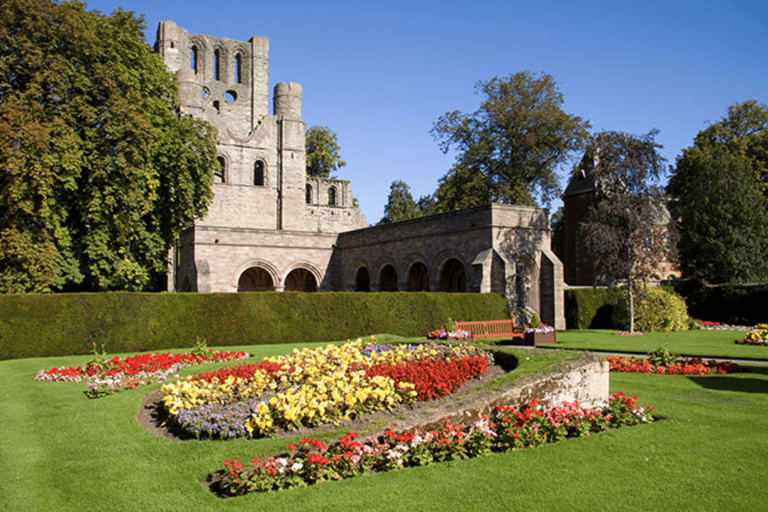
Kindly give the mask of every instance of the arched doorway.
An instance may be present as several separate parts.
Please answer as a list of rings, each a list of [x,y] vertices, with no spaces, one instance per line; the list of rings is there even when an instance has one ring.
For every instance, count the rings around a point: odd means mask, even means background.
[[[467,283],[466,272],[463,264],[457,259],[453,258],[446,261],[441,274],[440,285],[440,290],[443,292],[454,292],[467,293]]]
[[[317,292],[317,282],[314,275],[308,269],[299,268],[290,272],[286,278],[284,291]]]
[[[370,277],[368,271],[366,267],[362,267],[358,269],[356,276],[356,280],[355,291],[360,292],[371,292],[370,283]]]
[[[274,284],[272,278],[268,272],[262,268],[256,267],[251,267],[246,270],[240,277],[238,281],[238,292],[261,291],[270,291],[274,290]]]
[[[411,267],[409,271],[408,282],[408,291],[414,292],[421,291],[429,291],[429,277],[428,270],[425,264],[421,262],[416,262]]]
[[[379,281],[379,290],[383,292],[394,292],[398,291],[397,280],[397,275],[394,267],[388,264],[381,269]]]

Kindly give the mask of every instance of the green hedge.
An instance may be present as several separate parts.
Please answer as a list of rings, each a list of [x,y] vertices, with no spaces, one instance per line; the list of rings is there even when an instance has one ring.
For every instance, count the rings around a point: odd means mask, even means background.
[[[444,325],[449,317],[457,321],[509,319],[508,303],[502,295],[494,294],[402,293],[283,293],[265,292],[229,294],[160,293],[156,294],[124,293],[23,295],[0,295],[0,360],[18,358],[84,354],[92,353],[92,343],[103,344],[109,353],[150,351],[194,346],[197,337],[204,338],[210,346],[342,340],[378,333],[418,336]]]
[[[565,316],[567,329],[613,329],[613,314],[616,306],[626,295],[625,291],[613,288],[574,288],[565,290]]]
[[[695,280],[677,282],[674,287],[677,293],[684,297],[688,308],[689,315],[699,320],[715,321],[738,325],[755,325],[768,322],[768,285],[711,285]]]

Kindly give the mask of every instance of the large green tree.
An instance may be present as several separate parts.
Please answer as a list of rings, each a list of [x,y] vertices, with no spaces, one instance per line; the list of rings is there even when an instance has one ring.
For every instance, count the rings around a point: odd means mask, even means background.
[[[143,38],[143,19],[121,9],[110,16],[86,10],[83,3],[46,0],[5,0],[0,19],[0,245],[0,292],[44,292],[64,290],[144,290],[160,288],[168,265],[168,250],[176,234],[206,212],[211,199],[212,170],[215,165],[215,131],[204,123],[180,115],[176,101],[176,81]]]
[[[480,205],[493,201],[510,204],[533,205],[537,196],[547,203],[559,193],[557,168],[568,160],[588,139],[589,122],[562,111],[563,97],[552,77],[546,73],[539,75],[527,71],[500,78],[477,82],[476,89],[484,98],[478,110],[469,114],[456,111],[446,113],[435,123],[431,132],[443,152],[458,151],[455,165],[442,179],[436,194],[441,210],[445,211]]]
[[[768,282],[768,106],[750,101],[729,106],[727,116],[703,130],[697,136],[692,147],[686,148],[678,159],[667,189],[669,194],[676,199],[676,207],[680,215],[681,238],[679,244],[681,264],[684,275],[716,283]]]
[[[306,172],[308,176],[327,178],[335,171],[347,165],[345,161],[341,160],[339,153],[340,147],[337,140],[337,134],[326,127],[320,126],[313,126],[306,131]]]
[[[640,137],[620,132],[607,131],[596,134],[587,147],[586,157],[581,163],[589,162],[588,174],[595,184],[595,199],[582,226],[583,239],[602,283],[610,285],[627,284],[628,293],[630,332],[634,332],[634,291],[637,283],[647,280],[652,274],[658,271],[658,263],[676,261],[675,243],[676,235],[674,223],[666,207],[666,198],[658,184],[664,173],[664,159],[657,151],[662,147],[655,142],[656,130]]]

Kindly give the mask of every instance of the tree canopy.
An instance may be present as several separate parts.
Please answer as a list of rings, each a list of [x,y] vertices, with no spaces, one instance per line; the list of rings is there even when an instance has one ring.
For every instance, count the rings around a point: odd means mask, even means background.
[[[337,141],[337,135],[327,127],[319,126],[313,126],[306,131],[306,162],[307,167],[306,172],[308,176],[328,178],[332,172],[337,170],[346,165],[345,161],[341,160],[339,153],[340,147]]]
[[[445,154],[453,149],[458,152],[455,165],[441,180],[436,196],[443,211],[458,209],[492,202],[533,205],[537,196],[547,203],[560,192],[556,168],[569,160],[574,151],[581,149],[588,138],[589,122],[562,111],[563,95],[557,88],[555,80],[548,74],[539,75],[526,71],[499,78],[476,82],[476,91],[484,97],[478,111],[468,114],[459,111],[447,112],[435,123],[431,132]]]
[[[176,234],[206,212],[211,199],[212,170],[215,166],[216,130],[178,112],[175,79],[143,38],[143,19],[120,9],[110,16],[84,9],[83,3],[46,0],[8,0],[0,20],[0,238],[0,292],[43,292],[67,290],[146,290],[160,288],[168,266],[168,250]]]
[[[685,149],[677,161],[667,188],[668,192],[676,201],[676,207],[680,215],[681,238],[679,244],[681,265],[684,275],[714,283],[743,283],[768,281],[768,106],[751,101],[730,106],[726,117],[703,130],[695,138],[693,146]]]
[[[384,216],[377,225],[381,225],[416,218],[423,215],[420,207],[414,199],[407,184],[399,180],[395,180],[391,185],[387,203],[384,210]]]
[[[663,173],[664,158],[657,151],[662,147],[655,142],[655,130],[641,137],[618,132],[602,132],[594,136],[588,145],[583,163],[589,163],[586,170],[595,183],[596,197],[582,226],[586,247],[604,284],[615,285],[622,281],[628,285],[629,295],[630,330],[634,331],[634,290],[636,283],[646,280],[657,271],[660,263],[675,261],[675,228],[666,207],[666,199],[657,184]]]

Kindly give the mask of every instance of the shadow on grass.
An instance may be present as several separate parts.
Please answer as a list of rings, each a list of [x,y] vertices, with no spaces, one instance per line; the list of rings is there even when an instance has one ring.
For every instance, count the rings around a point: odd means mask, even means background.
[[[706,389],[721,391],[730,391],[754,393],[763,393],[768,394],[768,381],[755,378],[745,378],[725,376],[690,376],[689,379],[700,386]]]

